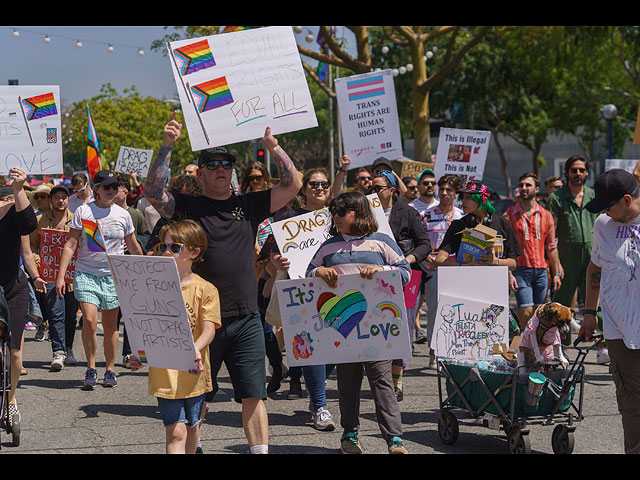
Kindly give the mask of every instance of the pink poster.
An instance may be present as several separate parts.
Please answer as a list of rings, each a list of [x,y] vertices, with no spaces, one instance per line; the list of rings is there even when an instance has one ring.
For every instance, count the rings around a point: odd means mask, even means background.
[[[412,270],[411,278],[408,284],[404,288],[404,293],[405,305],[407,309],[411,309],[415,308],[416,302],[419,295],[420,287],[420,280],[423,272],[416,270]]]

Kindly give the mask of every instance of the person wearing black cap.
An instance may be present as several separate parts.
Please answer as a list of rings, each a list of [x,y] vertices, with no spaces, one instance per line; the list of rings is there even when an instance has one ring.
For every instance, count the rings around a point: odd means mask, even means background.
[[[578,336],[588,342],[596,333],[597,311],[601,305],[604,335],[610,360],[610,368],[616,388],[618,408],[621,414],[624,434],[624,448],[626,453],[640,453],[640,331],[638,327],[640,320],[640,185],[630,173],[620,169],[612,169],[599,176],[594,185],[595,196],[584,208],[595,214],[602,212],[595,221],[593,234],[594,240],[586,276],[587,280],[584,318]]]
[[[95,389],[97,378],[96,362],[97,344],[97,327],[100,310],[103,334],[105,362],[104,387],[116,387],[115,358],[119,340],[118,320],[119,304],[108,260],[107,254],[124,255],[126,247],[132,255],[142,255],[142,250],[136,239],[133,222],[128,212],[114,203],[119,187],[117,177],[113,171],[101,170],[96,173],[93,180],[95,200],[81,205],[75,211],[70,224],[69,236],[62,253],[56,281],[56,291],[59,297],[63,298],[67,289],[65,281],[68,266],[77,248],[77,255],[73,285],[74,296],[78,300],[83,319],[82,326],[82,340],[87,362],[87,368],[82,386],[86,390]]]
[[[217,374],[224,360],[234,387],[234,399],[242,404],[242,417],[244,430],[252,453],[268,453],[268,419],[264,401],[266,397],[266,377],[264,332],[257,303],[258,296],[254,260],[254,247],[259,224],[295,197],[303,185],[294,165],[267,126],[262,141],[278,168],[280,182],[269,190],[252,192],[242,195],[232,194],[230,189],[235,158],[224,146],[201,151],[198,160],[198,176],[203,180],[203,194],[198,197],[182,194],[171,194],[166,187],[172,148],[180,136],[184,124],[177,121],[175,111],[163,131],[163,145],[150,168],[144,188],[145,196],[163,217],[175,219],[185,217],[197,221],[205,230],[209,246],[202,262],[196,265],[196,273],[217,287],[220,295],[222,326],[210,347],[214,391],[206,400],[210,402],[218,389]]]
[[[495,215],[495,210],[489,200],[491,189],[475,179],[466,183],[464,187],[458,191],[461,198],[463,212],[465,216],[452,222],[445,235],[440,246],[434,263],[438,266],[477,265],[508,266],[510,271],[516,268],[516,259],[522,252],[514,233],[508,220],[501,215]],[[502,239],[503,246],[501,254],[495,254],[499,250],[495,248],[486,255],[480,255],[479,261],[460,263],[456,260],[451,260],[450,255],[457,254],[461,243],[461,232],[468,228],[474,228],[479,223],[495,230]]]

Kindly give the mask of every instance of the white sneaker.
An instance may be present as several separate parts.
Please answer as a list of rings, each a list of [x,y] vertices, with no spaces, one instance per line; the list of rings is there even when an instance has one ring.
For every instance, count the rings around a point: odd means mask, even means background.
[[[53,371],[59,371],[63,369],[64,367],[64,363],[66,356],[64,352],[62,351],[57,351],[53,353],[53,361],[52,361],[50,369]]]
[[[598,364],[603,364],[610,363],[610,359],[608,353],[608,348],[606,347],[601,348],[603,349],[598,350],[596,356],[596,360]]]
[[[575,319],[576,318],[572,318],[570,321],[570,325],[571,333],[577,334],[578,333],[579,333],[581,326]]]
[[[314,427],[319,430],[324,431],[331,431],[335,430],[335,424],[331,415],[329,411],[325,407],[321,407],[316,411],[312,413]]]

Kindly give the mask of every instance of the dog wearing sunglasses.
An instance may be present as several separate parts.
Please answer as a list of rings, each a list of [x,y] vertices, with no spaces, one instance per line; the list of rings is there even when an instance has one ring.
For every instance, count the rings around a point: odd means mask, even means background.
[[[570,322],[575,313],[574,309],[555,302],[549,302],[538,307],[523,332],[518,354],[518,364],[522,372],[526,369],[530,371],[537,371],[541,369],[541,365],[556,360],[560,362],[563,368],[567,368],[569,363],[562,351],[562,340],[570,333]]]

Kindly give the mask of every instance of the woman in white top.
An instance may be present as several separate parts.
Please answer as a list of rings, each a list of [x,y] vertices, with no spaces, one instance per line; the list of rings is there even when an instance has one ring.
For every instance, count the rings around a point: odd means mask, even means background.
[[[97,373],[95,366],[97,346],[97,335],[98,311],[102,312],[101,318],[104,331],[104,346],[106,369],[103,385],[113,387],[117,385],[114,368],[119,335],[117,324],[119,304],[109,266],[107,254],[125,254],[125,244],[128,252],[135,255],[143,255],[142,251],[136,239],[132,219],[128,212],[114,203],[118,188],[117,176],[112,172],[104,169],[94,176],[94,189],[95,200],[79,206],[75,212],[70,225],[70,234],[62,255],[56,285],[58,296],[64,295],[65,287],[64,279],[66,271],[76,249],[78,250],[73,287],[75,296],[79,303],[83,318],[82,337],[87,363],[87,369],[83,385],[83,389],[92,389],[96,386]]]

